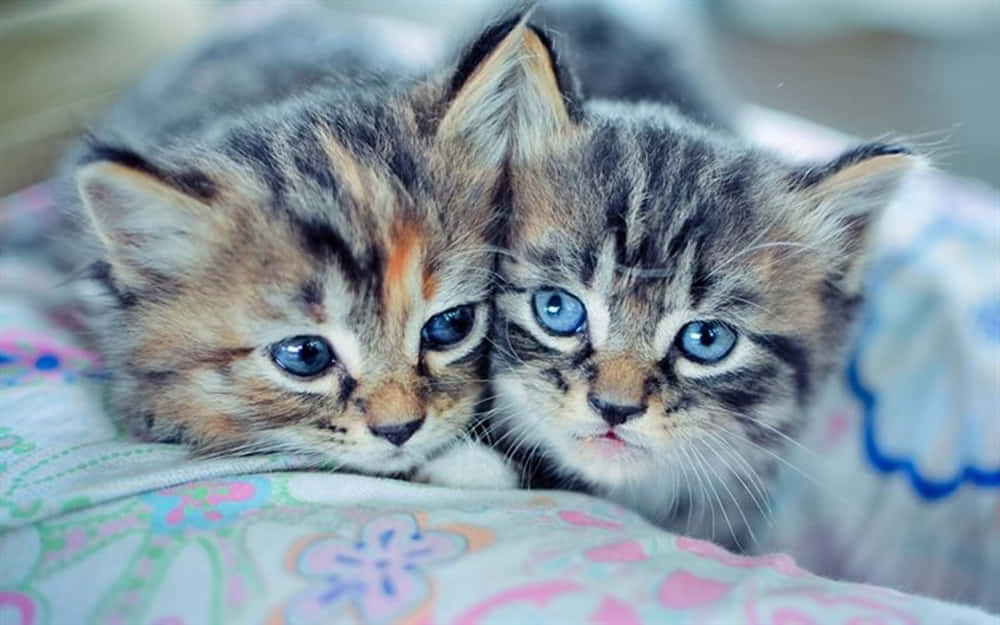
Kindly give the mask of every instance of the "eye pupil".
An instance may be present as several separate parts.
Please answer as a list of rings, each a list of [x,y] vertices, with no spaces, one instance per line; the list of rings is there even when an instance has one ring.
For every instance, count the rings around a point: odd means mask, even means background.
[[[303,361],[309,364],[313,364],[321,358],[321,349],[315,341],[309,341],[303,345],[300,351],[300,356]]]
[[[714,328],[709,327],[708,329],[704,330],[700,333],[700,341],[702,345],[707,347],[712,345],[716,340],[717,334]]]
[[[562,297],[558,294],[552,294],[549,298],[545,305],[545,310],[548,315],[553,316],[557,316],[562,308]]]

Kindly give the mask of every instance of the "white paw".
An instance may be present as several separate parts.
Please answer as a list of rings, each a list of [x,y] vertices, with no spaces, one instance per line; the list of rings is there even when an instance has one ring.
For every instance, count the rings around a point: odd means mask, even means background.
[[[460,443],[418,469],[413,479],[417,481],[452,488],[490,490],[515,489],[519,484],[518,472],[503,456],[491,448],[479,443]]]

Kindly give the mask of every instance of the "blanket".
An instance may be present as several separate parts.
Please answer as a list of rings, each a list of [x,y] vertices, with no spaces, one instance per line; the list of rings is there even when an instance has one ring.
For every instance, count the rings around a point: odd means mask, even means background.
[[[55,216],[51,189],[42,184],[0,202],[0,529],[0,623],[72,625],[78,623],[193,625],[217,623],[580,624],[703,623],[845,624],[1000,623],[980,609],[878,586],[834,580],[845,576],[1000,611],[1000,416],[997,412],[1000,336],[1000,201],[995,193],[970,182],[930,172],[911,183],[890,210],[879,235],[863,326],[842,376],[835,381],[803,446],[792,449],[772,505],[770,540],[755,557],[733,555],[712,544],[664,532],[617,505],[579,494],[543,491],[462,491],[323,471],[294,456],[197,459],[178,446],[137,442],[120,430],[104,405],[106,374],[99,359],[76,340],[73,316],[54,302],[60,281],[29,253]],[[785,117],[751,109],[745,131],[760,144],[804,157],[838,149],[844,139]]]

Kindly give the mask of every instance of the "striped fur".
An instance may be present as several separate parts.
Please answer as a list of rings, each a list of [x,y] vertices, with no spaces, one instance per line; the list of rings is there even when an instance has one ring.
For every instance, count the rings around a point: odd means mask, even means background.
[[[522,462],[527,486],[581,487],[631,505],[658,523],[721,541],[731,547],[746,547],[763,512],[776,457],[802,427],[811,399],[839,359],[859,303],[865,244],[870,227],[915,159],[902,147],[869,144],[829,164],[806,168],[790,166],[726,133],[713,131],[689,120],[668,104],[628,104],[594,100],[584,102],[581,117],[545,138],[546,152],[512,159],[509,172],[511,213],[507,253],[501,256],[491,373],[497,399],[490,437],[503,452]],[[683,356],[674,339],[686,322],[721,319],[739,332],[734,352],[717,364],[700,364]],[[532,308],[532,294],[543,288],[562,288],[580,299],[587,309],[587,324],[579,334],[560,337],[542,329]],[[634,418],[612,428],[590,405],[590,398],[640,409]]]
[[[496,232],[493,201],[502,169],[485,161],[462,129],[479,113],[474,108],[450,115],[448,131],[438,127],[464,86],[444,72],[428,78],[406,78],[365,68],[359,53],[328,37],[337,26],[316,16],[254,32],[220,37],[154,71],[116,106],[89,143],[77,150],[75,177],[94,246],[89,250],[92,278],[102,286],[93,328],[112,373],[111,405],[132,431],[150,440],[183,442],[208,455],[281,451],[311,455],[324,464],[375,474],[406,473],[456,440],[473,413],[485,381],[485,336],[490,323],[490,294]],[[274,366],[270,346],[295,335],[322,335],[335,350],[336,364],[315,379],[296,378]],[[474,327],[467,337],[447,349],[428,349],[420,333],[430,317],[459,305],[475,305]],[[398,446],[374,435],[372,429],[420,420],[425,422],[406,443]]]

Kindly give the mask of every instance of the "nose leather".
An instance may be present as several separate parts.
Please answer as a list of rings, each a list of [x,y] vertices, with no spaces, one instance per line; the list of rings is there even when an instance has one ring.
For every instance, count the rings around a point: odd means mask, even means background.
[[[593,409],[601,416],[603,420],[613,427],[624,423],[645,411],[646,407],[637,405],[625,405],[615,404],[607,401],[598,396],[592,394],[588,396],[588,402]]]
[[[376,436],[384,439],[396,446],[401,446],[412,437],[415,432],[422,426],[425,419],[422,418],[400,424],[373,426],[369,427],[370,431]]]

